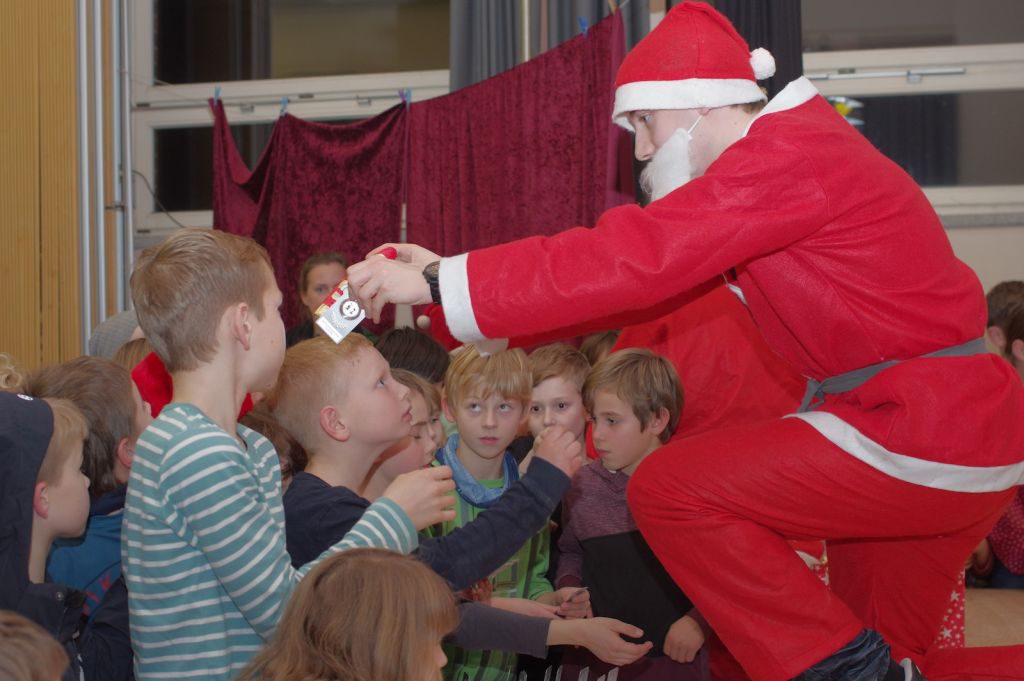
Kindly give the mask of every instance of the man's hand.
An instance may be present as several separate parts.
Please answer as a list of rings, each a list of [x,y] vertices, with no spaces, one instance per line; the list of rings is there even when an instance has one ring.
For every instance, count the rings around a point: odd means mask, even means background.
[[[671,625],[665,639],[664,646],[664,653],[673,660],[680,663],[691,663],[704,643],[705,639],[702,629],[694,618],[688,616],[684,616]]]
[[[410,518],[418,531],[437,523],[454,519],[455,515],[454,504],[456,499],[450,494],[455,488],[451,469],[446,466],[438,466],[418,470],[400,475],[387,487],[382,496],[389,498],[400,506]]]
[[[552,645],[578,645],[586,648],[603,662],[619,666],[631,664],[649,652],[654,644],[650,642],[636,644],[623,640],[623,635],[635,638],[643,637],[643,630],[615,619],[599,617],[594,619],[556,620],[550,623],[547,644]]]
[[[583,453],[582,446],[572,433],[560,425],[553,425],[546,428],[536,437],[531,453],[538,458],[542,459],[555,466],[571,479],[583,462]]]
[[[410,304],[423,304],[432,302],[429,286],[421,273],[427,264],[439,260],[440,256],[424,248],[411,244],[391,244],[382,245],[373,250],[364,261],[350,266],[347,271],[350,295],[359,301],[369,317],[378,322],[384,305],[389,303]],[[393,249],[397,256],[392,260],[380,255],[384,249]]]

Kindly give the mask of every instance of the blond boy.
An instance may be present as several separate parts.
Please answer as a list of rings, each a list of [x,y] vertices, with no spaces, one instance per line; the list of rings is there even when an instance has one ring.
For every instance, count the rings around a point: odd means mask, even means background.
[[[676,587],[638,532],[626,502],[626,489],[630,476],[648,455],[669,440],[678,424],[684,398],[676,372],[669,361],[643,348],[617,351],[598,363],[589,374],[583,388],[584,403],[592,418],[593,440],[600,460],[579,470],[563,503],[563,532],[559,544],[561,554],[556,585],[589,587],[594,615],[622,618],[641,628],[653,645],[651,656],[643,661],[645,671],[659,678],[698,679],[706,678],[706,655],[699,655],[704,643],[702,620],[684,594]]]
[[[443,408],[447,418],[456,424],[458,432],[450,437],[437,456],[439,462],[451,466],[457,490],[456,519],[444,523],[442,530],[446,535],[468,524],[493,505],[520,478],[515,459],[507,450],[527,416],[526,407],[531,395],[532,382],[525,353],[518,349],[482,356],[473,345],[456,352],[445,376]],[[569,588],[554,592],[544,575],[548,566],[549,534],[545,526],[498,570],[492,574],[487,587],[494,596],[534,600],[544,604],[563,607],[566,616],[580,616],[586,613],[586,601],[581,598],[578,603],[571,599],[577,590]],[[483,681],[505,678],[516,668],[515,656],[505,652],[452,649],[445,672],[447,678],[460,679],[465,675]]]
[[[286,554],[278,456],[267,439],[235,421],[245,393],[268,391],[275,383],[284,353],[285,333],[279,310],[282,300],[265,250],[253,241],[214,230],[186,229],[173,234],[165,243],[144,252],[130,281],[140,325],[173,379],[173,399],[139,439],[128,487],[122,541],[123,568],[127,580],[137,679],[196,678],[229,680],[239,673],[273,631],[292,588],[314,563],[295,570]],[[374,505],[348,536],[323,555],[356,546],[377,545],[408,552],[416,546],[416,527],[438,521],[444,502],[420,503],[447,487],[440,479],[430,479],[417,491],[410,485]]]

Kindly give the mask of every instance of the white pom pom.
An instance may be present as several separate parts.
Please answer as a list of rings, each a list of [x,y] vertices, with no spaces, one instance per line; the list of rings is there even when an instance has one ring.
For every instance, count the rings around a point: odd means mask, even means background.
[[[757,80],[761,80],[769,78],[775,74],[775,61],[770,52],[763,48],[757,48],[751,52],[750,62]]]
[[[421,329],[428,330],[431,326],[431,322],[430,317],[424,314],[422,314],[417,317],[416,322],[416,326]]]

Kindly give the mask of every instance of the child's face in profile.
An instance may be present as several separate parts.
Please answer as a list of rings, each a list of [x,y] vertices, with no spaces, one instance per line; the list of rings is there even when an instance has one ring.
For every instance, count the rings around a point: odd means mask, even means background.
[[[429,422],[429,414],[426,402],[417,392],[411,392],[411,404],[412,424],[409,435],[387,449],[381,456],[380,471],[386,478],[389,483],[400,475],[428,466],[432,460],[436,451],[433,441],[428,430]]]
[[[577,439],[582,441],[586,425],[586,414],[581,395],[575,384],[560,376],[556,376],[544,380],[533,388],[531,401],[528,415],[530,430],[535,437],[547,427],[554,425],[560,425],[574,434]]]
[[[89,490],[90,480],[81,470],[83,459],[83,442],[78,442],[62,468],[59,480],[54,483],[47,484],[46,493],[49,504],[49,510],[46,521],[53,530],[55,537],[68,538],[79,537],[84,533],[88,518],[90,505]]]
[[[464,448],[482,459],[493,460],[503,456],[510,443],[517,435],[520,425],[524,419],[524,405],[520,400],[508,398],[496,392],[484,397],[470,393],[455,405],[447,405],[448,416],[456,423],[460,437],[460,448]]]
[[[345,362],[339,369],[339,379],[346,384],[345,396],[337,406],[350,430],[353,442],[379,448],[377,453],[408,435],[412,421],[410,390],[392,377],[389,364],[375,348],[369,347],[360,349],[350,362]]]
[[[248,316],[251,330],[249,338],[250,355],[255,358],[252,379],[247,387],[248,392],[270,390],[276,382],[284,357],[286,343],[284,325],[280,313],[280,307],[283,301],[282,295],[269,268],[267,268],[268,285],[263,297],[263,319],[258,319],[254,312]]]
[[[437,413],[431,413],[427,403],[423,396],[417,392],[411,392],[410,396],[411,404],[411,422],[410,435],[414,441],[423,451],[427,464],[432,459],[438,448],[437,441],[437,431],[441,429]]]
[[[647,429],[642,429],[640,422],[629,405],[624,402],[613,392],[605,390],[597,390],[594,394],[592,434],[595,448],[604,467],[609,470],[632,474],[643,458],[661,444],[657,436],[658,430],[649,423]]]

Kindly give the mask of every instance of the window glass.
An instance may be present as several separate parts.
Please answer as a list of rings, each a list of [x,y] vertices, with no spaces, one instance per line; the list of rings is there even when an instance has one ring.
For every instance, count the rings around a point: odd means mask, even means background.
[[[154,75],[158,83],[177,84],[448,69],[449,0],[154,0]]]
[[[874,0],[802,0],[803,50],[809,52],[982,44],[1024,42],[1024,2],[1018,0]]]
[[[830,97],[834,105],[880,150],[900,165],[922,186],[987,185],[1024,184],[1024,137],[1017,129],[1016,117],[1007,113],[1021,111],[1024,106],[1024,90],[904,96],[868,97]]]

